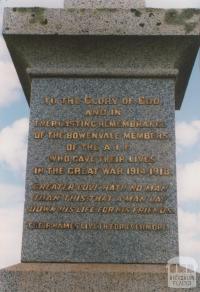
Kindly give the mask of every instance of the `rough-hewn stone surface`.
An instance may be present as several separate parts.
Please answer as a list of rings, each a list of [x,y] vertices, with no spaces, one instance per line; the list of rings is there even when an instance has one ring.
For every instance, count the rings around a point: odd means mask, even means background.
[[[107,76],[127,76],[131,77],[145,76],[156,77],[177,75],[175,92],[176,102],[176,109],[180,108],[194,60],[198,51],[200,30],[198,24],[200,20],[200,11],[196,9],[176,10],[133,8],[128,9],[116,8],[95,9],[87,8],[52,9],[36,8],[7,8],[4,17],[3,33],[14,62],[28,102],[30,99],[31,75],[50,76]]]
[[[121,8],[125,9],[136,8],[144,8],[145,6],[145,0],[122,0],[124,1],[118,0],[65,0],[64,3],[65,8],[89,8]]]
[[[12,34],[48,35],[54,34],[61,35],[116,35],[120,36],[129,35],[147,36],[151,35],[158,36],[181,36],[198,36],[200,32],[199,24],[200,18],[200,9],[170,10],[147,8],[132,8],[128,9],[116,8],[78,8],[58,9],[30,8],[6,8],[4,20],[3,33],[7,35]]]
[[[168,280],[167,269],[165,265],[103,265],[93,264],[89,265],[85,264],[20,264],[0,271],[0,292],[81,292],[175,292],[177,289],[168,288]],[[200,288],[200,277],[198,273],[197,278],[197,287],[190,289],[180,289],[181,292],[199,292]]]

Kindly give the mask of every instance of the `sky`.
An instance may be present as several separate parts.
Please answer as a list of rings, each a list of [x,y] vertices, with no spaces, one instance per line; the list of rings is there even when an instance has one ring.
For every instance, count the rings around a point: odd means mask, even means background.
[[[12,265],[20,262],[24,197],[24,189],[27,145],[29,110],[28,106],[3,38],[0,35],[0,268]],[[198,55],[196,61],[185,96],[181,110],[176,112],[176,131],[177,153],[177,174],[178,196],[179,231],[180,245],[180,254],[183,256],[189,256],[194,258],[200,266],[200,161],[200,55]],[[64,0],[0,0],[0,27],[1,25],[3,6],[33,6],[62,7]],[[150,7],[176,8],[183,7],[200,7],[200,0],[147,0],[146,5]]]

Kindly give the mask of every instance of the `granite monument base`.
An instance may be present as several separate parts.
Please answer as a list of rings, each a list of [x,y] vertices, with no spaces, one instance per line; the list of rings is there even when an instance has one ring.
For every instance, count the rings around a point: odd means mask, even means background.
[[[158,292],[177,291],[177,289],[171,288],[168,287],[168,277],[167,266],[163,264],[158,265],[146,264],[75,264],[33,263],[23,263],[4,269],[0,271],[0,292],[43,292],[50,291],[81,292],[85,291],[88,292],[92,291],[97,292],[130,292]],[[188,289],[181,289],[182,292],[191,291],[197,292],[200,291],[200,274],[197,274],[197,288]]]

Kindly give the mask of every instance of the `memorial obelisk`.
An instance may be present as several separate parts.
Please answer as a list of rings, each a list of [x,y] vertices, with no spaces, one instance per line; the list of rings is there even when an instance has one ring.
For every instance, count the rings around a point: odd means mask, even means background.
[[[180,108],[198,49],[200,39],[199,34],[200,10],[170,10],[145,8],[144,1],[78,1],[67,0],[64,9],[25,8],[6,8],[4,19],[4,36],[30,107],[30,117],[22,250],[22,264],[0,271],[0,291],[85,291],[168,291],[166,265],[169,260],[179,255],[178,240],[175,140],[175,110]]]

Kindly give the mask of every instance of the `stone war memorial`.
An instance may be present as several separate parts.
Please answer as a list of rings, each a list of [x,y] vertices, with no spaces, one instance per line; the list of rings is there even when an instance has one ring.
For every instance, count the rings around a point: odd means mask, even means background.
[[[200,10],[194,9],[170,10],[146,8],[143,0],[73,0],[66,0],[64,9],[24,8],[5,8],[3,33],[27,100],[30,106],[30,119],[22,248],[21,263],[0,271],[0,291],[16,292],[33,291],[63,291],[126,292],[176,291],[168,287],[167,276],[167,262],[179,255],[176,180],[175,137],[175,111],[180,109],[193,65],[198,51],[200,40]],[[197,275],[197,287],[190,290],[184,289],[181,291],[200,291],[199,275]]]

